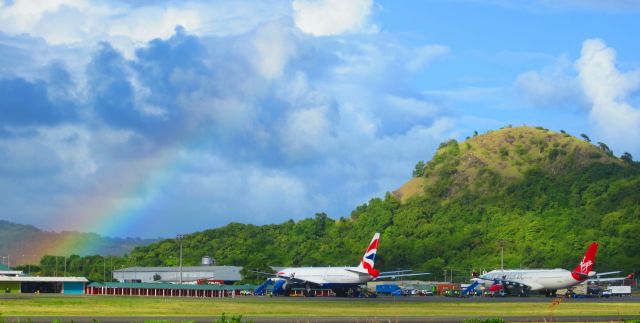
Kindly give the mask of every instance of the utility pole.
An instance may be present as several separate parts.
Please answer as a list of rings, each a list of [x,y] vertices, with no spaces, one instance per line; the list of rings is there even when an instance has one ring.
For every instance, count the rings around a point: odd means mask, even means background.
[[[106,283],[106,257],[103,257],[103,283]]]
[[[63,272],[63,276],[66,277],[67,266],[66,261],[66,256],[64,256],[63,259],[64,263],[63,266],[64,270]]]
[[[181,233],[177,235],[177,240],[180,242],[179,258],[180,274],[179,279],[179,283],[182,284],[183,282],[183,246],[182,242],[184,237]]]
[[[504,271],[504,246],[505,242],[504,239],[500,239],[499,243],[501,250],[501,271]]]

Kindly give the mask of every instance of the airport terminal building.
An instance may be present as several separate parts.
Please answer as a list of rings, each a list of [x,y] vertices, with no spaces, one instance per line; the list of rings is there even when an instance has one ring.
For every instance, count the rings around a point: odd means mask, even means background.
[[[5,294],[14,293],[47,293],[70,294],[84,294],[85,286],[88,282],[87,278],[81,277],[43,277],[25,276],[22,271],[13,270],[5,266],[0,265],[0,292]]]

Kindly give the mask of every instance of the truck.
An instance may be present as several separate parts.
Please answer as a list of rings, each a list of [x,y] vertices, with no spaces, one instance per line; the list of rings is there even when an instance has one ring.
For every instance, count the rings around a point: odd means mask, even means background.
[[[394,296],[401,296],[404,294],[402,288],[399,286],[395,284],[381,284],[376,286],[376,293],[379,294],[386,294]]]
[[[605,297],[614,296],[627,296],[631,295],[631,286],[609,286],[603,293],[604,298]]]

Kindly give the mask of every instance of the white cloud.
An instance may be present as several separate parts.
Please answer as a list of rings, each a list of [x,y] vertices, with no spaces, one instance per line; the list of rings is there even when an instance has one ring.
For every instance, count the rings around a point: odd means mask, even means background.
[[[292,4],[294,12],[294,20],[297,27],[304,32],[316,36],[326,36],[337,35],[349,32],[359,31],[366,28],[367,19],[371,12],[372,6],[372,0],[294,0]]]
[[[519,75],[516,80],[516,88],[527,100],[537,106],[570,105],[577,105],[580,100],[582,93],[580,85],[576,78],[571,75],[571,62],[567,56],[561,56],[551,65],[540,71],[531,70]]]
[[[258,28],[253,44],[254,46],[250,56],[259,74],[268,79],[278,78],[282,75],[288,61],[296,53],[296,46],[292,33],[285,27],[277,23],[269,23]]]
[[[198,8],[177,8],[147,7],[143,7],[119,18],[110,18],[111,23],[106,32],[109,36],[116,38],[119,37],[126,37],[131,39],[136,42],[143,43],[151,40],[155,38],[165,39],[173,35],[176,25],[180,25],[187,30],[198,30],[203,24],[204,18]]]
[[[53,0],[41,1],[17,0],[11,3],[0,2],[0,31],[13,35],[27,34],[33,37],[41,37],[51,45],[90,45],[102,41],[109,41],[115,47],[124,52],[126,58],[133,58],[135,49],[156,38],[166,39],[172,35],[176,26],[181,24],[188,32],[198,35],[208,35],[225,36],[248,32],[260,24],[286,15],[290,9],[281,3],[267,2],[211,2],[207,1],[164,3],[136,6],[124,3],[91,2],[87,0]]]
[[[391,108],[395,109],[395,113],[401,113],[401,114],[413,117],[430,117],[435,115],[441,110],[438,106],[430,102],[425,101],[414,98],[407,97],[403,97],[392,95],[387,95],[386,101]]]
[[[450,49],[446,46],[440,45],[426,45],[417,49],[412,53],[411,58],[407,64],[409,69],[413,71],[416,71],[422,68],[436,58],[440,57],[449,53]]]
[[[83,0],[58,0],[42,1],[16,0],[11,4],[6,4],[4,1],[0,2],[0,19],[3,23],[3,29],[12,33],[19,33],[27,31],[33,28],[40,20],[44,15],[58,11],[63,7],[74,8],[78,9],[85,8],[88,4]]]
[[[614,49],[609,47],[600,39],[589,39],[584,41],[580,58],[575,62],[575,67],[578,72],[578,78],[591,105],[590,119],[599,132],[611,147],[619,154],[625,151],[636,153],[640,152],[640,148],[636,139],[640,137],[640,108],[632,106],[628,101],[629,96],[635,91],[640,89],[640,70],[625,73],[618,70],[616,66],[616,53]]]
[[[283,147],[282,148],[286,155],[294,159],[304,159],[312,156],[320,152],[326,151],[331,148],[332,134],[332,129],[330,120],[328,115],[329,108],[324,106],[294,110],[288,116],[280,132],[281,139]]]

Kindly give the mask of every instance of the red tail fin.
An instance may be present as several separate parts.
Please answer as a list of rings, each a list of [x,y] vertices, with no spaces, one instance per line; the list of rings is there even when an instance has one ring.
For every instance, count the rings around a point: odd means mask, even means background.
[[[592,271],[598,246],[597,242],[593,242],[589,247],[582,260],[578,266],[573,270],[572,275],[574,279],[579,280],[584,280],[588,278],[588,274]]]

